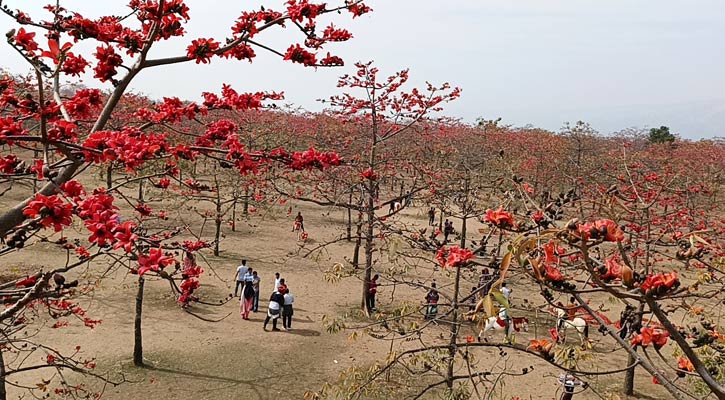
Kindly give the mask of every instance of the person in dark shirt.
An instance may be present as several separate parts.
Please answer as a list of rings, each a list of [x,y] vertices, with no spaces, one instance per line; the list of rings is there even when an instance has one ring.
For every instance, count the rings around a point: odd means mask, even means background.
[[[378,283],[377,282],[379,275],[374,275],[369,284],[368,294],[366,298],[366,305],[369,313],[376,311],[375,302],[375,295],[376,297]]]
[[[425,298],[427,304],[425,318],[426,320],[431,319],[435,319],[437,314],[438,308],[439,294],[436,288],[437,286],[435,282],[432,282],[430,291],[427,294]]]

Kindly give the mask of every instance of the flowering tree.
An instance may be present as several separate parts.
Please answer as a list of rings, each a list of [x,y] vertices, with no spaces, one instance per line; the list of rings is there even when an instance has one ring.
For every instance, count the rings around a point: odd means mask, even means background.
[[[419,316],[420,307],[404,300],[390,306],[375,322],[356,323],[344,318],[327,320],[330,330],[362,330],[374,337],[391,341],[389,358],[369,368],[352,367],[335,386],[327,386],[309,397],[332,398],[343,393],[356,397],[364,393],[384,393],[383,398],[406,394],[415,397],[444,386],[453,394],[466,396],[475,390],[483,398],[499,382],[491,362],[477,364],[486,348],[495,347],[503,361],[509,349],[519,357],[536,357],[585,381],[591,376],[625,373],[625,393],[634,390],[634,369],[643,369],[675,399],[707,395],[723,398],[721,364],[723,336],[718,317],[721,312],[723,241],[722,212],[719,194],[724,146],[716,141],[645,147],[627,139],[568,135],[562,139],[562,159],[580,160],[564,168],[538,172],[551,176],[557,186],[531,185],[528,171],[513,170],[517,176],[501,180],[498,186],[491,190],[489,201],[500,201],[500,206],[489,209],[481,219],[493,229],[501,232],[500,280],[527,277],[539,290],[545,310],[573,311],[606,337],[599,339],[589,335],[583,346],[565,344],[554,327],[550,332],[552,339],[535,337],[528,343],[477,343],[471,338],[458,335],[462,329],[460,287],[467,284],[464,272],[476,262],[469,250],[458,248],[440,248],[434,257],[426,247],[422,253],[397,245],[398,261],[427,259],[404,267],[409,276],[400,274],[390,282],[419,288],[427,286],[419,278],[433,275],[421,267],[434,258],[451,279],[439,275],[440,307],[449,307],[438,319],[445,322],[448,336]],[[505,305],[505,299],[487,297],[475,307],[487,317],[495,314],[494,301]],[[404,389],[391,384],[409,373],[417,379]],[[612,347],[627,355],[620,366],[612,365]],[[403,270],[391,259],[387,270]],[[463,134],[456,143],[463,148],[467,143]],[[531,140],[549,138],[549,133],[540,133]],[[450,390],[452,381],[467,382]],[[504,376],[515,376],[514,371],[503,369]],[[537,303],[533,296],[527,296],[528,304]],[[398,338],[401,343],[394,349],[392,342]],[[419,243],[413,239],[408,242],[413,248]]]
[[[125,18],[112,15],[91,19],[57,4],[44,7],[50,16],[41,20],[3,3],[1,11],[19,26],[7,34],[8,44],[34,70],[33,80],[5,76],[0,82],[0,146],[0,170],[2,181],[16,183],[38,179],[42,186],[0,214],[0,236],[7,238],[0,254],[22,249],[35,240],[52,240],[67,257],[67,261],[4,284],[0,292],[6,306],[0,315],[3,332],[3,351],[25,351],[16,344],[16,334],[33,321],[32,311],[45,306],[54,320],[69,315],[82,317],[88,327],[96,324],[71,299],[89,288],[76,282],[67,282],[64,276],[78,266],[109,259],[124,265],[139,276],[139,290],[141,294],[144,275],[154,274],[165,280],[175,278],[165,268],[178,264],[172,249],[199,250],[194,244],[174,246],[169,241],[179,234],[178,230],[151,232],[143,225],[151,207],[131,201],[121,190],[125,184],[156,178],[162,187],[179,174],[178,160],[194,160],[200,157],[221,158],[241,173],[254,172],[259,164],[277,162],[294,169],[324,168],[337,164],[335,155],[317,151],[302,153],[276,149],[257,151],[247,148],[234,129],[224,129],[225,121],[217,121],[214,128],[191,140],[168,133],[171,126],[218,109],[248,110],[262,107],[265,100],[281,99],[282,95],[274,92],[242,93],[225,84],[220,94],[204,93],[202,103],[189,103],[173,97],[137,110],[133,122],[110,124],[114,119],[122,121],[123,101],[131,101],[126,92],[134,80],[144,70],[193,61],[197,64],[208,64],[219,58],[253,61],[258,50],[268,50],[287,61],[311,67],[342,66],[340,57],[317,54],[328,43],[348,40],[352,34],[331,24],[322,30],[316,26],[326,15],[346,11],[356,17],[371,10],[360,1],[346,1],[335,7],[303,0],[289,0],[279,9],[264,8],[241,13],[226,39],[200,38],[189,40],[186,53],[171,57],[155,58],[153,50],[160,41],[183,40],[184,24],[190,19],[188,6],[182,0],[130,1]],[[27,357],[17,357],[14,363],[0,362],[4,367],[3,379],[12,374],[39,368],[70,368],[84,371],[92,366],[75,353],[62,356],[46,345],[34,349],[47,351],[47,363],[33,366]],[[106,188],[92,188],[93,183],[84,183],[83,172],[98,166],[109,169],[111,164],[121,167],[130,178],[114,186],[110,179]],[[280,52],[260,42],[265,31],[287,28],[300,31],[302,43],[294,43]],[[109,91],[81,88],[70,93],[60,90],[66,78],[92,73],[93,78],[109,86]],[[188,300],[198,283],[199,270],[185,272],[180,287],[180,299]],[[67,228],[78,221],[88,231],[89,237],[68,238]],[[82,54],[78,42],[95,42],[95,53]],[[57,389],[72,391],[74,396],[94,396],[68,386]],[[143,166],[159,164],[153,173],[142,174]],[[135,209],[141,216],[127,213],[124,209]]]

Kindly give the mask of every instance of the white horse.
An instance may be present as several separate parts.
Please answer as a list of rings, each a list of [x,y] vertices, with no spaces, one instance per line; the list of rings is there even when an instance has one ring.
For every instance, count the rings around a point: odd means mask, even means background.
[[[494,333],[497,331],[504,331],[505,327],[505,322],[498,316],[493,316],[481,321],[480,326],[482,326],[478,336],[478,341],[484,340],[487,342],[492,338],[492,334],[489,335],[489,332]],[[523,332],[528,332],[528,318],[511,318],[507,332],[505,332],[505,340],[509,343],[511,340],[511,336],[516,332],[525,331]]]
[[[576,317],[569,321],[567,313],[564,309],[557,308],[557,325],[556,330],[558,335],[557,340],[557,344],[560,340],[564,344],[566,340],[566,330],[569,328],[574,328],[579,335],[582,347],[584,347],[589,341],[589,327],[587,323],[583,318]]]

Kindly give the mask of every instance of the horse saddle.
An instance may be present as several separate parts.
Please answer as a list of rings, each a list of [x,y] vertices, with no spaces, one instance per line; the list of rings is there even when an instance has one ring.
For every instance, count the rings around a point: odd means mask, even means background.
[[[506,326],[506,323],[502,318],[498,317],[497,318],[496,322],[499,326],[504,327]]]

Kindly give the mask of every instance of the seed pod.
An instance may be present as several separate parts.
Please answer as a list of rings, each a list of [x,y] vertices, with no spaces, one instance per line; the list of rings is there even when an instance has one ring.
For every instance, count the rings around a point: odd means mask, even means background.
[[[635,280],[634,279],[634,275],[632,270],[628,265],[624,264],[623,264],[621,268],[622,281],[624,286],[631,289],[633,286]]]

